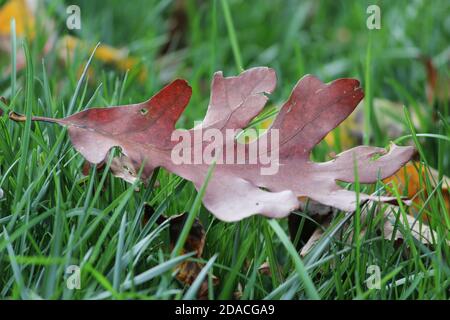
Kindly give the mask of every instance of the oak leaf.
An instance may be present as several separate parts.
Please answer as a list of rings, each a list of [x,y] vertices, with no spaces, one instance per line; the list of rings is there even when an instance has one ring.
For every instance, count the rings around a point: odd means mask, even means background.
[[[224,134],[222,153],[215,153],[216,159],[226,159],[229,154],[236,156],[236,150],[244,147],[246,158],[252,147],[258,146],[257,163],[217,164],[205,192],[203,203],[218,218],[225,221],[235,221],[256,214],[277,218],[284,217],[301,205],[298,197],[307,197],[326,205],[347,211],[355,210],[357,203],[355,193],[338,185],[336,181],[355,182],[357,171],[360,183],[372,183],[390,176],[411,158],[414,151],[413,147],[402,147],[391,144],[389,151],[378,147],[359,146],[338,154],[335,159],[319,164],[310,160],[311,151],[329,132],[350,115],[364,95],[356,79],[341,79],[325,84],[312,75],[306,75],[298,81],[286,103],[282,106],[270,129],[257,139],[248,143],[238,142],[235,136],[226,136],[226,130],[245,128],[249,123],[263,108],[276,84],[276,76],[274,70],[264,67],[250,69],[235,77],[224,77],[220,71],[214,75],[209,106],[202,124],[190,130],[175,129],[175,124],[187,105],[191,96],[191,89],[185,80],[175,80],[147,101],[141,103],[107,108],[94,108],[60,119],[33,117],[35,121],[53,122],[67,127],[74,146],[90,163],[102,163],[112,147],[119,147],[136,171],[143,165],[142,179],[147,179],[156,167],[162,167],[190,181],[199,189],[205,181],[209,163],[173,163],[171,153],[181,140],[173,141],[172,136],[189,137],[193,140],[206,129],[215,129]],[[262,175],[264,159],[276,153],[278,170],[275,174]],[[210,149],[213,141],[209,140],[182,149],[181,153],[195,154]],[[358,199],[362,202],[369,200],[387,201],[391,198],[360,194]],[[12,113],[11,119],[24,120],[19,115]],[[258,145],[260,141],[267,141],[265,146]],[[272,143],[277,135],[280,143]]]

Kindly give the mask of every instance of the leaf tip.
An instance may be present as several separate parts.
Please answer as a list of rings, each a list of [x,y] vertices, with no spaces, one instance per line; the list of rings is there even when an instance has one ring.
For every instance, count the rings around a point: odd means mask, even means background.
[[[9,114],[9,119],[10,119],[17,122],[25,122],[26,120],[26,116],[23,115],[15,112],[13,111],[12,110]]]

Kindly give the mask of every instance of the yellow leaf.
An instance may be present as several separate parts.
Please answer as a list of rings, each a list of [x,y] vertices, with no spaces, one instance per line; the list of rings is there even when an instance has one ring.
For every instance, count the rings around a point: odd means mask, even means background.
[[[31,39],[35,36],[35,21],[32,8],[27,5],[31,2],[30,1],[20,0],[10,0],[0,8],[0,36],[9,36],[11,31],[10,26],[11,19],[15,18],[16,28],[16,35],[20,37],[27,36]]]
[[[130,57],[127,49],[118,49],[108,45],[101,44],[97,49],[94,55],[95,59],[104,63],[111,65],[124,72],[135,68],[139,68],[139,74],[138,78],[141,82],[145,81],[147,74],[145,69],[139,66],[139,60],[134,57]],[[64,36],[61,40],[60,46],[59,46],[63,60],[68,53],[64,50],[68,50],[69,55],[72,55],[76,48],[83,50],[93,51],[94,46],[86,44],[84,41],[72,36]]]
[[[426,188],[426,177],[427,171],[424,165],[422,165],[418,162],[413,162],[409,162],[392,176],[382,181],[386,184],[396,181],[392,185],[397,187],[400,194],[404,194],[404,190],[409,199],[413,199],[413,202],[417,208],[423,207],[424,201],[428,196]],[[450,196],[449,191],[450,179],[444,175],[441,188],[447,210],[448,213],[450,209]],[[435,187],[438,180],[438,173],[434,168],[429,168],[430,175],[429,178],[432,187]],[[423,220],[427,220],[426,215]],[[423,192],[423,196],[419,195]],[[418,168],[420,172],[419,174]]]

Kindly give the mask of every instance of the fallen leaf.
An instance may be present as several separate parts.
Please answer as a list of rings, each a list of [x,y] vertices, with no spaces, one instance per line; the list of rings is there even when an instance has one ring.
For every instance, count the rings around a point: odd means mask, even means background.
[[[433,239],[439,239],[439,238],[436,232],[432,231],[428,225],[417,220],[413,217],[408,215],[406,216],[407,222],[402,217],[396,218],[395,212],[392,208],[384,211],[384,216],[385,220],[382,232],[384,239],[388,240],[392,239],[397,242],[401,239],[403,242],[405,235],[402,233],[407,230],[408,230],[415,239],[426,245],[431,245],[434,243]],[[402,225],[400,229],[398,225]],[[398,224],[396,227],[396,223]]]
[[[88,161],[84,161],[82,168],[82,173],[84,176],[88,176],[90,173],[91,168],[92,166]],[[97,173],[98,172],[102,172],[105,167],[105,162],[103,162],[96,164]]]
[[[144,210],[142,218],[141,223],[143,227],[148,223],[150,219],[153,215],[155,211],[153,207],[149,204],[147,202],[144,206]],[[167,221],[167,217],[164,216],[160,216],[156,222],[158,223],[156,224],[162,224],[166,219]]]
[[[10,37],[11,29],[11,20],[14,19],[15,21],[15,25],[16,35],[19,37],[27,36],[32,39],[35,34],[35,23],[34,12],[36,9],[37,1],[29,0],[10,0],[3,5],[0,9],[0,36]]]
[[[263,264],[258,267],[258,270],[261,274],[270,276],[271,274],[271,270],[270,265],[268,261],[265,261]]]
[[[322,221],[321,225],[316,228],[302,248],[299,255],[303,257],[307,255],[318,242],[320,240],[326,229],[330,224],[332,217],[331,213]]]
[[[190,230],[184,246],[182,254],[191,252],[196,251],[196,257],[200,258],[202,255],[205,243],[205,231],[202,224],[198,218],[196,218]],[[169,228],[170,237],[171,245],[171,249],[173,249],[179,237],[184,225],[187,214],[183,212],[182,214],[171,216],[167,219],[170,219]]]
[[[308,75],[299,80],[287,102],[282,107],[270,129],[257,140],[246,144],[237,143],[234,135],[225,135],[226,129],[243,129],[263,108],[276,83],[275,70],[262,67],[248,70],[235,77],[224,77],[220,71],[214,75],[210,103],[203,123],[190,130],[174,129],[175,124],[189,102],[191,89],[184,80],[175,80],[150,99],[142,103],[108,108],[97,108],[86,110],[63,119],[33,117],[33,121],[46,121],[66,126],[74,146],[90,163],[101,163],[112,147],[120,147],[135,169],[144,164],[142,179],[148,179],[155,167],[162,167],[192,182],[198,190],[203,184],[210,164],[203,162],[199,164],[191,163],[175,163],[171,158],[173,149],[179,145],[181,136],[192,141],[206,129],[215,129],[225,137],[221,146],[222,153],[215,154],[216,159],[227,160],[227,154],[243,148],[246,155],[262,141],[268,142],[259,146],[256,164],[231,164],[217,163],[205,192],[203,203],[218,218],[225,221],[236,221],[257,214],[277,218],[284,217],[301,205],[297,197],[307,197],[323,204],[347,211],[354,211],[357,205],[355,193],[339,186],[335,181],[354,182],[356,170],[360,183],[372,183],[390,176],[411,158],[414,152],[413,146],[402,147],[392,144],[389,151],[378,147],[359,146],[338,154],[335,159],[322,163],[311,162],[310,155],[312,148],[351,113],[364,95],[356,79],[341,79],[325,84],[313,76]],[[183,154],[205,154],[211,147],[213,141],[203,141],[199,144],[180,147]],[[279,157],[272,164],[276,165],[277,172],[273,174],[261,174],[268,167],[263,165],[263,159],[279,152]],[[393,197],[382,197],[359,194],[361,204],[371,199],[375,201],[391,201]],[[9,116],[14,120],[24,119],[20,115],[13,113]],[[278,133],[279,145],[271,142]],[[175,142],[172,137],[178,135]]]
[[[15,19],[16,29],[16,36],[19,38],[26,38],[31,41],[35,38],[36,30],[36,16],[44,16],[43,20],[43,26],[47,40],[41,52],[42,57],[55,48],[57,50],[59,58],[64,61],[73,55],[76,48],[91,52],[94,46],[88,44],[82,40],[72,36],[67,36],[57,39],[57,35],[54,31],[54,20],[43,11],[38,11],[38,2],[35,0],[10,0],[5,5],[0,8],[0,50],[11,52],[10,35],[11,37],[11,27],[10,23],[11,19]],[[101,43],[94,54],[94,58],[106,64],[111,65],[120,70],[125,72],[129,70],[137,69],[138,80],[143,83],[147,77],[146,69],[141,67],[139,59],[135,57],[130,56],[126,48],[118,49]],[[22,70],[25,66],[25,57],[23,52],[18,49],[17,56],[16,70]],[[5,73],[8,74],[12,68],[8,68]]]
[[[129,158],[122,155],[121,156],[115,157],[112,161],[110,168],[112,172],[115,176],[124,180],[130,183],[134,183],[137,179],[137,173],[132,163],[131,163]]]
[[[41,52],[40,57],[45,56],[54,46],[56,38],[56,33],[49,31],[54,29],[54,24],[52,20],[45,15],[45,10],[39,10],[38,1],[36,0],[10,0],[3,5],[0,9],[0,50],[8,53],[12,53],[11,40],[11,20],[15,19],[15,33],[17,38],[31,41],[35,39],[37,25],[36,24],[36,16],[41,15],[40,24],[48,35],[43,47],[39,44],[38,52]],[[25,68],[26,62],[25,55],[23,50],[18,49],[16,53],[16,70],[19,71]],[[4,75],[7,76],[12,70],[10,64],[4,71]]]
[[[424,164],[417,161],[410,161],[403,167],[397,171],[394,175],[383,180],[384,183],[396,188],[400,194],[406,193],[408,198],[412,199],[414,206],[411,206],[412,214],[421,209],[424,205],[424,199],[428,198],[428,193],[426,189],[426,177],[429,171],[429,179],[431,187],[435,188],[439,180],[439,175],[437,171],[431,167],[427,170]],[[449,189],[450,183],[450,178],[443,175],[441,189],[443,195],[447,210],[450,214],[450,193]],[[425,214],[420,217],[427,221],[428,219],[425,210]],[[391,183],[395,181],[395,184]]]
[[[237,286],[236,291],[233,292],[233,295],[234,299],[239,300],[242,298],[243,292],[243,288],[241,282],[238,282]]]
[[[144,82],[147,77],[146,69],[141,67],[139,59],[131,56],[126,48],[118,49],[108,45],[100,44],[97,48],[94,54],[94,59],[98,60],[105,64],[114,66],[116,68],[124,72],[135,69],[138,70],[138,77],[139,81]],[[60,59],[66,61],[67,57],[72,57],[76,49],[82,50],[86,52],[92,52],[95,46],[89,45],[84,41],[72,36],[65,36],[60,39],[57,46]]]
[[[195,218],[194,222],[190,230],[181,254],[195,252],[197,257],[201,259],[205,243],[205,231],[199,219]],[[168,220],[169,226],[169,234],[171,251],[173,249],[181,233],[187,216],[185,212],[181,214],[168,217],[163,215],[159,216],[156,222],[160,225]],[[176,278],[181,282],[187,285],[191,285],[195,280],[202,269],[202,264],[197,262],[187,260],[189,261],[184,261],[177,266],[177,271]],[[206,298],[208,293],[208,281],[206,278],[200,287],[197,296],[201,299]],[[150,205],[146,204],[144,210],[144,216],[143,220],[144,224],[147,223],[150,218],[154,213],[154,209]],[[217,285],[219,281],[217,277],[213,276],[213,284]]]
[[[408,234],[411,234],[415,239],[428,246],[432,245],[435,243],[432,239],[438,239],[434,241],[439,241],[439,237],[437,233],[432,230],[427,224],[417,220],[414,217],[407,215],[405,222],[402,216],[398,217],[398,211],[396,206],[389,205],[380,212],[379,206],[376,210],[377,214],[381,214],[382,218],[381,223],[376,227],[383,239],[389,241],[393,240],[396,245],[400,244]],[[325,220],[316,229],[312,234],[306,243],[301,249],[300,254],[303,257],[310,253],[313,248],[321,239],[327,227],[330,225],[333,215],[329,214]],[[363,237],[367,231],[368,208],[366,205],[360,213],[360,223],[363,227],[360,232],[360,237]],[[353,226],[352,226],[346,242],[348,245],[352,245],[354,235]],[[342,234],[346,232],[344,228],[337,237],[341,237]]]

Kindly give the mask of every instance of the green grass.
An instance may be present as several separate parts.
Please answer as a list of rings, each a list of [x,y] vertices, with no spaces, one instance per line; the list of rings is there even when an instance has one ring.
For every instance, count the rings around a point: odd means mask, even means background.
[[[286,99],[294,83],[306,73],[313,73],[326,82],[341,77],[359,78],[368,97],[364,105],[365,120],[361,126],[365,143],[387,147],[390,141],[415,145],[421,162],[438,169],[440,176],[450,173],[448,101],[428,105],[425,94],[426,74],[418,54],[432,57],[440,73],[448,76],[449,3],[445,0],[428,5],[419,1],[378,1],[382,9],[382,30],[370,31],[366,28],[366,9],[370,1],[312,1],[241,1],[235,0],[187,1],[183,12],[187,18],[182,31],[165,54],[160,54],[168,37],[174,1],[138,1],[124,11],[122,1],[110,1],[105,9],[103,2],[75,1],[81,8],[83,29],[75,34],[95,45],[99,41],[119,47],[127,47],[133,55],[141,58],[149,76],[144,83],[139,83],[135,69],[125,74],[89,58],[91,52],[77,52],[67,65],[59,63],[55,52],[50,52],[42,62],[38,48],[46,39],[41,32],[33,42],[23,43],[12,35],[12,45],[26,52],[27,69],[15,72],[16,55],[1,60],[0,71],[12,65],[12,74],[0,82],[0,95],[10,100],[8,105],[0,104],[4,114],[0,119],[0,188],[5,192],[0,204],[0,299],[38,298],[55,299],[173,299],[194,298],[204,279],[209,282],[208,298],[278,299],[448,299],[450,295],[449,235],[450,219],[441,189],[433,188],[430,175],[422,182],[428,195],[418,215],[427,215],[436,236],[434,246],[424,246],[398,224],[406,236],[402,243],[384,239],[378,231],[382,220],[372,204],[366,208],[369,218],[364,221],[348,213],[338,212],[320,240],[304,258],[300,257],[287,233],[287,219],[274,221],[258,216],[234,224],[217,221],[200,203],[202,192],[197,193],[191,184],[162,170],[154,171],[160,186],[156,188],[127,184],[105,171],[92,169],[87,177],[81,174],[83,159],[71,146],[65,129],[43,123],[31,123],[30,115],[62,117],[92,106],[106,106],[144,101],[172,78],[186,78],[193,89],[193,98],[177,126],[190,127],[205,114],[212,72],[222,69],[227,76],[253,66],[264,65],[276,68],[279,83],[264,112],[267,118],[275,113],[273,107]],[[382,119],[375,116],[374,97],[402,102],[404,111],[397,120],[402,134],[389,137]],[[180,253],[188,232],[197,216],[206,229],[206,244],[202,258]],[[174,249],[170,248],[167,224],[159,225],[155,222],[160,214],[171,215],[189,211],[187,222]],[[198,279],[189,287],[175,280],[174,268],[185,259],[204,263]],[[48,0],[47,14],[54,16],[59,34],[65,36],[65,3]],[[66,268],[71,265],[81,266],[81,290],[68,290]],[[378,265],[381,270],[381,290],[368,289],[365,282],[369,265]],[[400,197],[402,192],[380,182],[371,186],[357,184],[348,186],[359,191],[385,193],[390,190]],[[334,147],[321,142],[312,155],[316,161],[326,160]],[[145,202],[155,207],[155,214],[145,226],[141,224]],[[27,114],[26,123],[14,123],[6,117],[11,110]],[[396,209],[396,222],[405,220],[408,207],[400,206]],[[271,275],[263,274],[258,268],[266,261],[270,261]],[[364,235],[349,240],[353,230],[365,230]],[[212,274],[221,282],[213,287]],[[335,146],[342,145],[338,134]],[[419,118],[413,125],[412,114]],[[293,212],[304,217],[307,213]],[[93,73],[86,72],[88,64]]]

